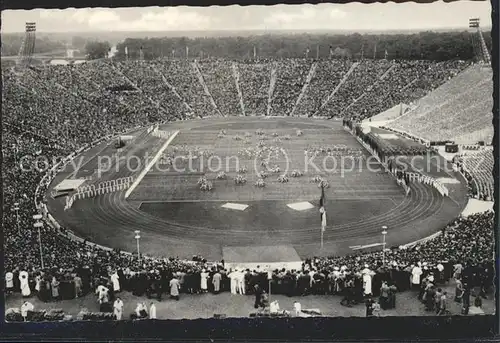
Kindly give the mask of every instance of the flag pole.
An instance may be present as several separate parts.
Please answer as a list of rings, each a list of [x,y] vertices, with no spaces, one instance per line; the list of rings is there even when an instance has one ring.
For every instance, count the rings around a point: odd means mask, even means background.
[[[323,249],[323,239],[324,231],[325,230],[321,229],[321,249]]]
[[[323,247],[324,228],[323,226],[323,216],[326,216],[326,211],[324,208],[325,195],[324,194],[324,186],[322,182],[321,187],[321,191],[320,208],[324,209],[323,210],[323,212],[321,215],[321,239],[320,248],[322,251]]]

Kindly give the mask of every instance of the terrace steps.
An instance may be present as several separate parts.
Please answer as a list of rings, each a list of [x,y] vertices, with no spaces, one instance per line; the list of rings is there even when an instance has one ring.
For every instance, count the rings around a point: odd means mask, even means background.
[[[235,80],[235,84],[238,94],[238,101],[241,109],[241,113],[244,117],[246,115],[245,113],[245,109],[242,92],[240,86],[240,74],[236,64],[233,62],[232,64],[231,62],[231,67],[234,80]]]
[[[290,114],[290,116],[294,116],[295,112],[303,97],[306,93],[309,85],[315,74],[318,64],[319,63],[315,62],[311,65],[311,67],[303,87],[292,110]]]
[[[196,74],[197,78],[203,89],[204,93],[208,98],[211,104],[220,116],[224,116],[223,115],[220,110],[217,106],[211,93],[205,81],[199,65],[197,61],[191,64],[191,65]]]
[[[358,66],[361,63],[357,62],[353,63],[348,71],[337,85],[334,90],[333,90],[325,101],[317,112],[312,115],[316,116],[322,110],[335,95],[345,82]]]
[[[491,141],[493,130],[491,110],[493,106],[491,93],[492,85],[492,71],[478,66],[472,66],[426,96],[420,100],[415,108],[387,125],[392,128],[407,131],[431,141],[451,139],[458,139],[464,143],[464,136],[477,140],[474,142],[469,141],[465,143],[474,143],[479,140]],[[474,113],[472,119],[470,113]]]

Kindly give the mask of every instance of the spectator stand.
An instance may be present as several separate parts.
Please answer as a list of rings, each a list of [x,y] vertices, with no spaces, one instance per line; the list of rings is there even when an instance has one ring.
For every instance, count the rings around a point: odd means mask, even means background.
[[[199,82],[203,89],[204,93],[204,95],[208,100],[212,106],[215,112],[212,112],[212,116],[214,115],[222,117],[223,116],[220,110],[215,102],[211,93],[210,92],[209,88],[208,88],[203,75],[199,67],[199,65],[196,61],[191,64],[194,71]]]
[[[168,112],[161,105],[159,101],[155,101],[134,82],[123,73],[119,70],[115,64],[111,64],[111,67],[119,74],[124,78],[124,80],[140,93],[148,100],[157,108],[160,113],[161,110],[162,114],[167,114]]]
[[[244,104],[242,91],[240,83],[241,83],[240,78],[241,78],[237,64],[233,61],[231,64],[232,73],[234,78],[237,92],[238,96],[238,100],[239,106],[241,110],[241,116],[245,116],[245,109]]]
[[[204,60],[200,61],[195,61],[194,64],[198,72],[200,81],[204,86],[205,92],[210,95],[214,105],[217,109],[219,116],[233,116],[240,113],[241,107],[239,84],[239,75],[237,75],[237,69],[234,63],[230,61],[220,60]]]
[[[278,66],[277,62],[273,62],[271,65],[270,74],[270,79],[268,93],[266,112],[266,115],[269,116],[271,115],[272,107],[272,102],[274,94],[276,88],[277,80]]]
[[[270,88],[271,82],[271,71],[274,66],[273,64],[265,63],[258,61],[242,61],[238,66],[240,85],[244,104],[245,114],[247,116],[262,116],[266,115],[270,96],[271,94]]]
[[[330,119],[336,116],[337,111],[330,110],[328,107],[331,101],[339,91],[343,85],[347,83],[351,74],[353,74],[359,65],[359,62],[356,62],[350,65],[349,69],[342,78],[325,100],[321,104],[317,111],[309,115],[309,117],[317,118],[318,117],[327,117]]]
[[[270,91],[271,99],[269,115],[274,116],[290,116],[294,109],[298,99],[303,90],[307,80],[311,72],[312,65],[311,61],[304,59],[288,59],[283,61],[277,62],[276,82],[273,88],[270,87]]]
[[[483,139],[488,141],[492,138],[491,113],[492,100],[490,95],[491,91],[491,71],[474,66],[468,67],[468,64],[462,64],[451,65],[450,71],[443,68],[441,73],[443,77],[451,72],[456,71],[440,84],[437,77],[437,85],[431,85],[438,87],[418,101],[415,109],[392,122],[388,126],[400,130],[411,132],[416,135],[422,136],[431,141],[459,140],[466,136],[474,141]],[[474,120],[470,120],[469,114],[474,111],[477,115]]]
[[[314,61],[311,66],[306,78],[305,82],[301,90],[300,94],[299,94],[291,112],[290,111],[290,116],[296,116],[295,113],[302,99],[307,92],[307,90],[311,82],[315,75],[318,62]]]
[[[478,150],[468,150],[457,155],[453,159],[454,162],[457,168],[463,175],[468,182],[471,196],[477,199],[487,201],[492,201],[494,193],[494,185],[493,170],[494,162],[492,149],[489,147]]]
[[[378,80],[391,68],[391,64],[384,60],[376,62],[369,60],[362,60],[352,72],[352,78],[347,79],[345,83],[342,84],[336,96],[329,101],[324,109],[330,113],[330,117],[337,116],[342,117],[341,113],[352,104],[358,102],[366,91],[371,90]],[[358,103],[362,106],[364,104]]]

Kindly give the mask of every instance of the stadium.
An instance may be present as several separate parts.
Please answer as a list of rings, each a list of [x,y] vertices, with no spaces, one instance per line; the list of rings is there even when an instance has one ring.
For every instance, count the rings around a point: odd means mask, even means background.
[[[41,294],[40,285],[67,284],[67,300],[100,286],[115,287],[108,275],[120,275],[120,284],[138,296],[160,293],[158,285],[182,274],[182,292],[194,293],[187,275],[206,277],[211,291],[213,275],[223,271],[224,290],[232,292],[236,273],[253,273],[258,281],[244,277],[247,292],[260,282],[266,293],[286,294],[289,271],[297,277],[297,294],[339,295],[343,289],[335,271],[376,269],[378,276],[396,270],[402,274],[391,281],[401,292],[411,286],[407,281],[417,265],[443,282],[456,274],[455,264],[484,267],[486,277],[467,281],[483,293],[490,276],[493,251],[492,211],[474,213],[474,205],[490,206],[493,196],[492,113],[492,69],[486,63],[456,60],[439,62],[420,60],[305,58],[233,60],[229,59],[128,59],[122,60],[107,59],[65,66],[29,66],[2,70],[4,173],[5,270],[17,275],[28,269],[30,290]],[[140,291],[132,281],[151,269],[161,269],[161,277],[147,276]],[[310,269],[314,273],[312,286],[300,286]],[[101,306],[100,313],[85,318],[106,318],[107,307]],[[383,281],[372,275],[376,293]],[[74,274],[84,283],[75,291]],[[474,238],[469,250],[460,248]],[[328,214],[324,225],[320,207]]]

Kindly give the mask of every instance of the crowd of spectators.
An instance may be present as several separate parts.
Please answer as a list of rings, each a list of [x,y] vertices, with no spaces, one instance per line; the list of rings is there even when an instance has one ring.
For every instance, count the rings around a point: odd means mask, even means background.
[[[324,60],[288,59],[276,61],[271,60],[247,61],[203,60],[194,62],[179,60],[130,61],[114,62],[104,61],[75,65],[38,68],[40,78],[51,80],[92,103],[101,110],[121,112],[139,107],[145,109],[145,114],[151,121],[165,117],[182,119],[194,116],[204,116],[242,114],[241,102],[246,115],[265,115],[268,111],[272,115],[295,115],[346,116],[361,119],[370,117],[403,102],[410,103],[425,95],[470,65],[462,61],[449,61],[445,62],[368,60],[353,63],[346,60]],[[102,90],[124,85],[132,86],[136,91],[120,92],[104,98]],[[352,73],[334,95],[329,98],[352,66]],[[304,88],[301,101],[296,103]],[[308,75],[312,76],[310,82],[306,83]]]
[[[371,117],[401,103],[409,104],[425,95],[456,75],[469,65],[462,61],[454,61],[437,63],[426,61],[377,61],[367,60],[362,62],[353,70],[353,77],[348,78],[346,84],[326,106],[320,111],[324,115],[332,115],[355,118],[361,120]]]
[[[276,85],[271,96],[271,102],[270,115],[283,116],[287,116],[291,114],[307,80],[312,64],[310,60],[300,59],[292,59],[285,62],[279,63],[276,72]]]
[[[245,61],[245,62],[238,64],[238,70],[240,85],[244,106],[244,114],[247,116],[262,116],[267,114],[267,108],[269,97],[269,92],[272,87],[271,82],[271,77],[272,69],[276,67],[275,63],[265,63],[265,61],[260,61],[256,62],[252,61]]]
[[[335,94],[325,106],[321,108],[318,114],[321,116],[333,117],[335,116],[340,117],[344,111],[362,96],[365,92],[370,90],[373,86],[388,70],[391,66],[391,62],[384,60],[377,61],[371,60],[366,60],[357,63],[354,68],[351,74],[344,82]]]
[[[200,72],[191,62],[178,60],[160,60],[152,62],[153,68],[160,72],[166,83],[174,89],[178,96],[186,102],[192,110],[191,114],[200,117],[214,116],[218,114],[211,100],[210,96],[206,94],[205,90],[200,80]],[[125,65],[132,62],[125,62]],[[142,77],[147,77],[147,75],[142,75]]]
[[[311,116],[315,114],[329,97],[345,76],[352,65],[352,62],[347,60],[334,60],[330,61],[319,61],[315,63],[313,76],[305,92],[294,113],[294,115],[302,116],[303,115]]]
[[[5,271],[13,282],[6,292],[22,291],[29,296],[35,294],[45,301],[72,298],[92,292],[101,284],[113,290],[117,274],[123,288],[138,294],[161,295],[174,276],[179,278],[181,292],[196,293],[205,291],[202,286],[206,272],[207,291],[217,292],[214,281],[220,277],[219,291],[232,290],[231,282],[243,274],[249,294],[257,283],[266,291],[269,286],[265,271],[232,271],[225,268],[223,263],[210,263],[198,257],[192,261],[138,256],[102,249],[94,245],[72,240],[65,229],[57,230],[45,223],[41,230],[41,247],[37,230],[33,229],[33,215],[37,213],[35,206],[35,192],[45,172],[43,162],[39,171],[32,167],[39,155],[52,162],[103,136],[158,120],[188,119],[194,114],[201,116],[213,115],[216,111],[207,97],[196,73],[207,73],[205,64],[199,70],[183,62],[155,62],[151,65],[143,65],[139,62],[112,63],[107,61],[69,66],[32,68],[22,71],[2,70],[3,92],[2,168],[4,193],[3,217],[5,242],[4,257]],[[493,261],[493,214],[487,213],[458,220],[436,239],[419,244],[410,249],[394,249],[382,256],[380,252],[340,257],[316,258],[306,261],[302,269],[274,271],[271,286],[274,292],[290,295],[317,294],[345,294],[347,305],[359,300],[360,285],[367,274],[373,277],[373,293],[380,292],[379,283],[386,280],[400,291],[410,287],[409,278],[412,268],[420,262],[425,263],[429,270],[436,268],[438,263],[463,265],[465,274],[472,269],[474,275],[489,275],[484,271],[492,271],[485,265]],[[246,114],[266,114],[271,63],[242,62],[237,67]],[[335,96],[329,109],[337,111],[346,106],[391,68],[391,62],[370,62],[362,63],[347,82],[347,88]],[[296,80],[291,87],[300,88],[298,79],[307,77],[308,70],[301,63],[301,72],[290,71],[284,80]],[[123,92],[109,91],[126,85]],[[277,87],[278,95],[289,92]],[[283,100],[289,107],[293,100]],[[345,64],[339,76],[349,67]],[[310,98],[312,104],[321,102]],[[234,103],[222,112],[235,107]],[[326,94],[324,89],[316,94]],[[19,280],[24,275],[27,281]]]
[[[212,97],[219,111],[225,116],[234,116],[242,113],[240,102],[240,96],[237,87],[236,76],[237,70],[236,65],[234,62],[223,60],[205,60],[197,62],[203,77],[204,81],[210,91]]]
[[[361,119],[369,118],[390,108],[401,103],[409,104],[420,98],[454,76],[469,64],[461,61],[457,61],[438,63],[433,63],[426,61],[392,61],[391,65],[383,75],[370,87],[366,91],[359,100],[344,113],[344,116],[352,117],[362,113]]]
[[[182,119],[190,116],[192,110],[178,94],[173,91],[171,87],[163,80],[162,76],[161,66],[150,63],[145,63],[138,61],[129,61],[116,64],[116,68],[127,77],[128,81],[143,92],[144,97],[146,97],[157,106],[158,121],[164,118],[175,118]]]
[[[432,275],[433,285],[444,285],[452,277],[469,287],[469,293],[478,288],[481,295],[486,297],[493,282],[493,212],[458,219],[446,227],[438,237],[408,248],[398,247],[383,252],[374,252],[340,257],[312,258],[305,261],[301,270],[273,270],[270,283],[268,279],[268,271],[256,266],[255,270],[226,268],[223,261],[214,264],[195,256],[191,261],[142,257],[128,255],[114,251],[101,251],[63,240],[44,242],[54,248],[59,257],[57,261],[49,259],[51,267],[44,270],[28,271],[30,291],[44,301],[57,301],[63,299],[70,299],[92,293],[101,285],[109,291],[108,302],[113,302],[117,291],[128,291],[137,296],[155,297],[160,302],[165,295],[179,299],[179,294],[186,294],[230,292],[234,294],[253,295],[256,285],[267,293],[280,294],[289,296],[324,295],[342,295],[341,305],[348,306],[361,303],[368,297],[394,298],[396,293],[413,289],[420,290],[427,287],[423,280]],[[5,269],[13,274],[8,278],[14,280],[13,287],[6,291],[20,292],[22,287],[18,277],[26,270],[24,260],[20,257],[15,269]],[[179,284],[179,292],[172,293],[171,284],[175,278]],[[382,309],[392,308],[389,299],[381,299]]]

